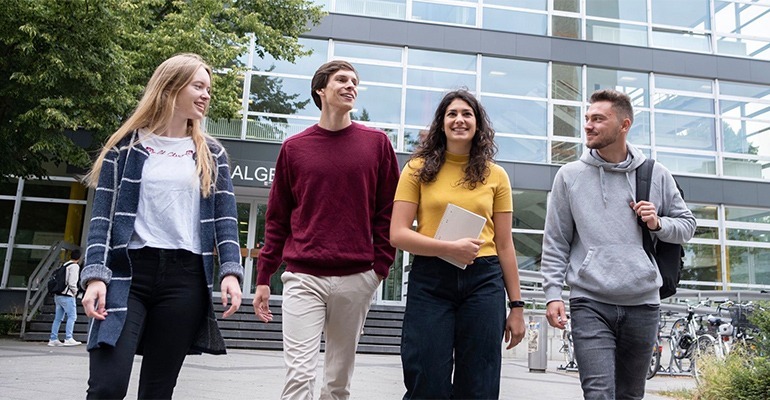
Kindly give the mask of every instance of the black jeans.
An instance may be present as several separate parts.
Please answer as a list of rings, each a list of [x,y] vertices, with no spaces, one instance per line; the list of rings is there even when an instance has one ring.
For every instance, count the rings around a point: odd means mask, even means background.
[[[406,309],[403,322],[401,348],[401,355],[406,393],[402,399],[497,399],[499,395],[502,353],[501,346],[505,324],[505,291],[501,267],[497,256],[479,257],[464,270],[435,257],[415,256],[409,278]]]
[[[184,250],[145,248],[128,251],[132,266],[132,280],[128,302],[128,311],[124,327],[115,347],[104,346],[90,351],[90,360],[87,399],[121,399],[125,397],[128,387],[134,356],[139,348],[143,356],[139,384],[138,399],[170,399],[184,360],[205,317],[209,299],[201,256]]]

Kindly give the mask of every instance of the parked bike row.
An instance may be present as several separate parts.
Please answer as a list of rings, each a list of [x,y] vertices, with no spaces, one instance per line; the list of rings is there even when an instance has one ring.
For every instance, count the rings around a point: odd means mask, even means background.
[[[739,348],[749,352],[756,351],[756,338],[759,333],[757,327],[751,324],[748,317],[759,306],[750,301],[739,303],[730,300],[714,301],[708,299],[695,302],[686,302],[687,310],[684,316],[671,311],[663,311],[660,316],[657,340],[654,346],[647,376],[649,380],[657,374],[678,375],[691,375],[698,379],[700,375],[698,359],[711,356],[721,358]],[[569,322],[561,334],[562,346],[559,352],[564,354],[565,362],[559,369],[570,371],[577,371],[579,367],[575,358],[571,332],[571,325]],[[661,364],[665,348],[670,355],[667,365]]]

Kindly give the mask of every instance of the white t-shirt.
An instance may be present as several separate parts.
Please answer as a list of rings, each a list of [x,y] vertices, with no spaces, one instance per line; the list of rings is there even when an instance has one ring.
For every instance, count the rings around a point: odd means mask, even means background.
[[[195,149],[192,137],[178,138],[171,138],[154,134],[142,128],[139,133],[141,143],[150,155],[143,166],[134,232],[129,244],[129,249],[138,249],[146,246],[167,249],[184,249],[201,255],[200,234],[200,180],[196,173],[195,157]]]

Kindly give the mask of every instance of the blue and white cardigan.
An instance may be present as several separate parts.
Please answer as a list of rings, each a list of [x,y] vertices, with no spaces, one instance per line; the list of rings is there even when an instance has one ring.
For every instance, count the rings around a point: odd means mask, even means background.
[[[82,287],[90,280],[101,280],[107,284],[106,307],[109,315],[102,321],[92,319],[88,337],[88,350],[97,348],[103,345],[114,346],[122,331],[127,313],[127,304],[131,281],[131,269],[127,249],[134,230],[143,166],[149,155],[139,142],[138,134],[135,130],[106,154],[95,193],[88,237],[85,264],[80,277]],[[210,197],[200,199],[200,235],[203,263],[210,298],[213,290],[214,253],[213,248],[216,243],[220,265],[219,279],[232,275],[243,281],[243,268],[240,262],[240,246],[238,242],[237,210],[226,152],[219,143],[212,141],[208,145],[217,166],[218,176],[212,184]],[[190,353],[204,352],[214,354],[225,354],[225,344],[215,318],[212,301]]]

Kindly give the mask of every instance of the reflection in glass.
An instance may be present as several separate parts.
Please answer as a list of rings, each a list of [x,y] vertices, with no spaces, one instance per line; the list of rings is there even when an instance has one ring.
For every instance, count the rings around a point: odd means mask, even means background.
[[[649,105],[647,95],[649,92],[649,78],[647,74],[633,72],[587,67],[587,89],[586,98],[588,99],[593,92],[602,89],[614,89],[625,93],[629,95],[634,107],[646,107]]]
[[[621,1],[615,0],[586,0],[586,14],[589,16],[643,22],[647,22],[647,0],[625,0]]]
[[[552,18],[552,36],[577,39],[581,39],[581,20],[577,18],[558,16],[554,15]]]
[[[699,239],[719,239],[719,229],[716,227],[712,227],[698,226],[695,231],[694,238]]]
[[[542,243],[543,235],[539,234],[530,234],[517,232],[513,234],[514,245],[516,252],[517,263],[519,270],[540,271],[542,252]]]
[[[686,280],[709,282],[721,282],[721,257],[720,255],[721,249],[720,245],[688,243],[683,245],[685,253],[684,262],[681,279]]]
[[[725,157],[723,160],[723,170],[725,176],[760,179],[770,179],[770,160],[757,160],[747,159],[729,158]]]
[[[455,24],[472,26],[476,26],[476,8],[430,3],[425,3],[420,1],[414,0],[412,4],[412,19]]]
[[[359,85],[359,91],[355,107],[352,112],[352,119],[358,121],[369,121],[389,123],[400,123],[401,97],[401,87],[385,87],[370,85]]]
[[[560,164],[560,165],[579,160],[579,159],[582,154],[583,147],[582,143],[559,141],[554,139],[551,144],[551,164]]]
[[[720,32],[770,38],[770,33],[767,28],[770,24],[770,8],[759,4],[754,4],[738,3],[716,0],[714,4],[715,11],[714,30]]]
[[[695,112],[713,114],[715,106],[714,105],[715,100],[712,98],[704,98],[657,92],[655,93],[653,102],[656,108],[675,111]]]
[[[652,45],[659,47],[685,50],[690,51],[710,52],[710,35],[706,34],[698,34],[687,31],[675,31],[659,29],[653,29],[652,36]]]
[[[498,150],[497,159],[501,160],[512,161],[537,162],[542,163],[547,162],[547,140],[526,139],[496,135],[495,140],[498,146]]]
[[[482,77],[481,82],[481,92],[546,98],[547,74],[547,63],[489,57],[483,57],[481,68]]]
[[[749,118],[770,121],[770,103],[748,102],[743,101],[725,100],[720,100],[721,117],[738,118]]]
[[[687,202],[687,206],[695,217],[697,219],[711,220],[716,221],[718,217],[718,208],[716,205],[712,205],[696,204]]]
[[[677,77],[656,74],[655,79],[655,84],[656,88],[703,93],[709,94],[713,93],[713,80],[691,78],[676,76]]]
[[[555,99],[581,101],[582,75],[582,66],[554,63],[552,65],[552,97]]]
[[[371,60],[394,62],[401,62],[402,51],[401,47],[382,46],[334,41],[334,56],[344,58],[366,59]],[[354,66],[358,69],[358,65]]]
[[[312,125],[318,120],[272,117],[250,115],[247,120],[246,137],[247,139],[268,141],[273,142],[282,142],[287,138],[302,131]]]
[[[766,156],[770,156],[770,121],[742,120],[722,119],[722,138],[724,150],[728,152]]]
[[[554,10],[560,11],[573,12],[580,12],[580,0],[554,0],[553,4]]]
[[[481,100],[491,120],[493,126],[496,132],[532,135],[537,136],[547,136],[547,115],[546,102],[515,99],[502,98],[484,95]]]
[[[716,150],[715,139],[714,117],[701,117],[686,115],[656,113],[655,118],[656,145],[681,148],[708,150]]]
[[[494,5],[515,7],[520,8],[524,8],[545,11],[547,8],[547,0],[484,0],[484,5]]]
[[[428,129],[411,129],[407,128],[404,132],[404,151],[408,153],[414,152],[417,147],[424,136],[427,135]]]
[[[652,20],[653,24],[658,24],[691,28],[710,29],[709,6],[709,0],[693,0],[683,1],[661,0],[651,0]]]
[[[320,111],[311,100],[311,83],[310,79],[289,78],[259,75],[252,75],[249,97],[248,111],[300,115],[316,117],[320,117]]]
[[[414,125],[424,127],[428,127],[432,120],[436,108],[440,102],[444,95],[444,91],[432,91],[413,89],[407,89],[405,109],[405,125]]]
[[[255,52],[252,69],[256,71],[270,71],[278,73],[304,75],[310,77],[313,75],[318,67],[327,61],[327,54],[328,42],[324,40],[320,40],[301,38],[297,41],[303,46],[304,50],[312,50],[311,54],[297,59],[293,62],[282,60],[277,60],[265,51],[264,58],[260,58]]]
[[[404,19],[406,14],[406,0],[336,0],[336,12],[387,18]]]
[[[602,21],[586,20],[586,39],[595,41],[613,43],[640,46],[647,46],[647,28],[642,26],[612,22]]]
[[[728,280],[733,283],[760,284],[770,284],[770,248],[757,248],[731,245],[727,247],[728,271],[729,275]]]
[[[582,121],[581,108],[577,106],[557,105],[553,105],[553,120],[554,124],[553,133],[554,136],[573,137],[577,138],[581,137]]]
[[[734,96],[749,97],[757,99],[766,99],[770,100],[770,86],[741,83],[724,81],[720,81],[719,86],[720,95],[729,95]]]
[[[522,190],[516,189],[512,191],[514,208],[513,223],[513,229],[526,229],[543,230],[545,226],[545,214],[547,199],[547,192],[535,190]]]
[[[407,72],[407,85],[444,89],[449,90],[462,88],[466,88],[471,91],[475,91],[476,81],[475,75],[471,74],[437,71],[409,68]]]
[[[0,243],[7,243],[9,239],[10,230],[15,202],[12,200],[0,200]]]
[[[717,53],[721,54],[746,57],[746,56],[758,59],[766,60],[770,60],[770,41],[764,40],[754,40],[750,39],[718,36],[717,39]]]
[[[731,228],[727,228],[727,240],[744,241],[754,242],[769,243],[770,241],[770,230],[746,229]]]
[[[476,72],[476,56],[463,54],[442,52],[431,51],[415,49],[409,49],[408,54],[408,66],[414,66],[431,67]]]
[[[402,299],[404,260],[403,251],[399,249],[396,254],[393,265],[392,265],[388,276],[382,283],[382,300],[395,301],[401,301]]]
[[[356,63],[355,67],[362,83],[375,82],[379,83],[402,84],[402,67],[395,67]]]
[[[282,114],[290,114],[313,116],[320,116],[320,111],[311,100],[310,79],[303,79],[279,77],[253,74],[251,79],[248,103],[248,111]]]
[[[727,221],[744,222],[766,224],[770,224],[770,209],[760,208],[739,207],[725,206],[725,216]]]
[[[486,8],[483,17],[482,27],[486,29],[513,32],[537,35],[546,35],[547,31],[547,14],[542,14],[525,12],[510,10]]]
[[[656,160],[666,166],[672,173],[691,173],[712,175],[716,175],[716,162],[715,157],[709,156],[689,155],[672,153],[658,152],[657,155]]]
[[[651,128],[650,123],[650,115],[649,111],[636,111],[635,109],[633,123],[628,133],[627,140],[634,145],[650,145]]]

